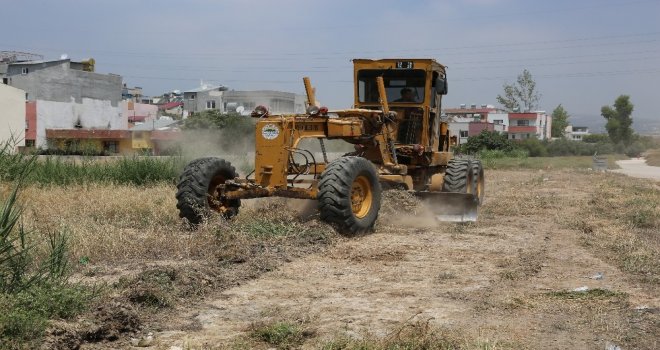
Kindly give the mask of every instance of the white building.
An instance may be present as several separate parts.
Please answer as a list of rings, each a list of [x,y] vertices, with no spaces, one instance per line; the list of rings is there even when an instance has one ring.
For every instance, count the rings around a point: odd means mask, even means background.
[[[566,139],[576,141],[582,141],[584,136],[589,135],[591,134],[587,126],[576,126],[568,125],[565,130],[564,135]]]
[[[25,133],[26,127],[26,95],[25,91],[4,84],[0,84],[0,147],[10,140],[17,141],[16,146],[24,146]]]
[[[540,140],[549,140],[551,136],[552,117],[548,115],[543,111],[536,111],[538,112],[516,113],[509,113],[509,124],[508,131],[509,139],[519,140],[532,138],[536,138]]]

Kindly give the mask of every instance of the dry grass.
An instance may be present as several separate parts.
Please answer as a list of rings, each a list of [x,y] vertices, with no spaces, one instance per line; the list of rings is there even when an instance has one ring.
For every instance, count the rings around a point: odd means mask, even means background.
[[[646,152],[645,158],[646,160],[646,164],[647,164],[651,166],[655,166],[660,167],[660,149],[654,149]]]
[[[643,281],[656,285],[660,284],[660,236],[656,233],[660,232],[660,191],[658,187],[647,181],[612,175],[596,184],[596,189],[577,215],[573,216],[567,223],[571,228],[576,228],[582,232],[582,242],[587,246],[597,250],[600,256],[617,265],[620,269],[637,277]]]

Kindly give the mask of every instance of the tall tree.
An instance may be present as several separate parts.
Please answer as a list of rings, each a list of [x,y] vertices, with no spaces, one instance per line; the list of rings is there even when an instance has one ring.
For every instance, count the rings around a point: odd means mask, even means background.
[[[630,101],[630,96],[626,95],[621,95],[615,100],[614,107],[606,106],[601,107],[601,115],[607,120],[606,129],[613,143],[623,143],[628,146],[632,141],[633,135],[633,131],[631,127],[632,123],[632,117],[631,117],[634,106]]]
[[[564,135],[565,129],[569,124],[568,120],[570,116],[560,103],[552,112],[551,137],[563,137]]]
[[[504,96],[498,94],[497,98],[498,102],[503,105],[505,109],[512,111],[517,108],[523,111],[529,111],[537,109],[541,95],[536,90],[536,83],[531,74],[527,69],[524,69],[522,73],[517,78],[517,82],[514,84],[503,84]]]

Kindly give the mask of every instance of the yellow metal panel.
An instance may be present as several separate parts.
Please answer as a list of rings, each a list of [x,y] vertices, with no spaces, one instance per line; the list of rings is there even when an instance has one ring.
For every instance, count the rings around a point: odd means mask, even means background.
[[[268,186],[277,187],[286,186],[286,175],[289,152],[288,150],[290,140],[284,127],[285,118],[267,118],[257,123],[255,131],[256,146],[255,159],[255,182],[263,186]]]
[[[337,119],[335,120],[327,120],[328,137],[349,137],[358,136],[362,135],[362,122],[358,121],[344,120]]]

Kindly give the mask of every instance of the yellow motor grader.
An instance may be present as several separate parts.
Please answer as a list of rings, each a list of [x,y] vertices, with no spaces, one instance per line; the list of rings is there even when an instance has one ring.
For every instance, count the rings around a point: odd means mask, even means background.
[[[484,171],[479,160],[455,159],[451,150],[457,139],[450,134],[447,122],[441,118],[441,100],[448,90],[446,68],[432,59],[384,59],[380,60],[354,59],[354,109],[332,110],[319,106],[309,79],[304,78],[308,106],[305,114],[271,115],[266,107],[258,106],[251,115],[259,119],[256,123],[255,170],[244,178],[239,178],[234,167],[225,160],[211,157],[194,160],[185,167],[177,186],[177,207],[182,217],[195,227],[214,211],[229,219],[237,215],[242,199],[266,197],[282,197],[317,200],[321,219],[332,224],[340,233],[355,234],[371,230],[378,216],[383,186],[405,189],[423,198],[439,220],[458,221],[474,221],[484,195]],[[323,141],[340,139],[354,145],[355,151],[329,162]],[[318,139],[322,151],[321,156],[299,146],[304,139]]]

